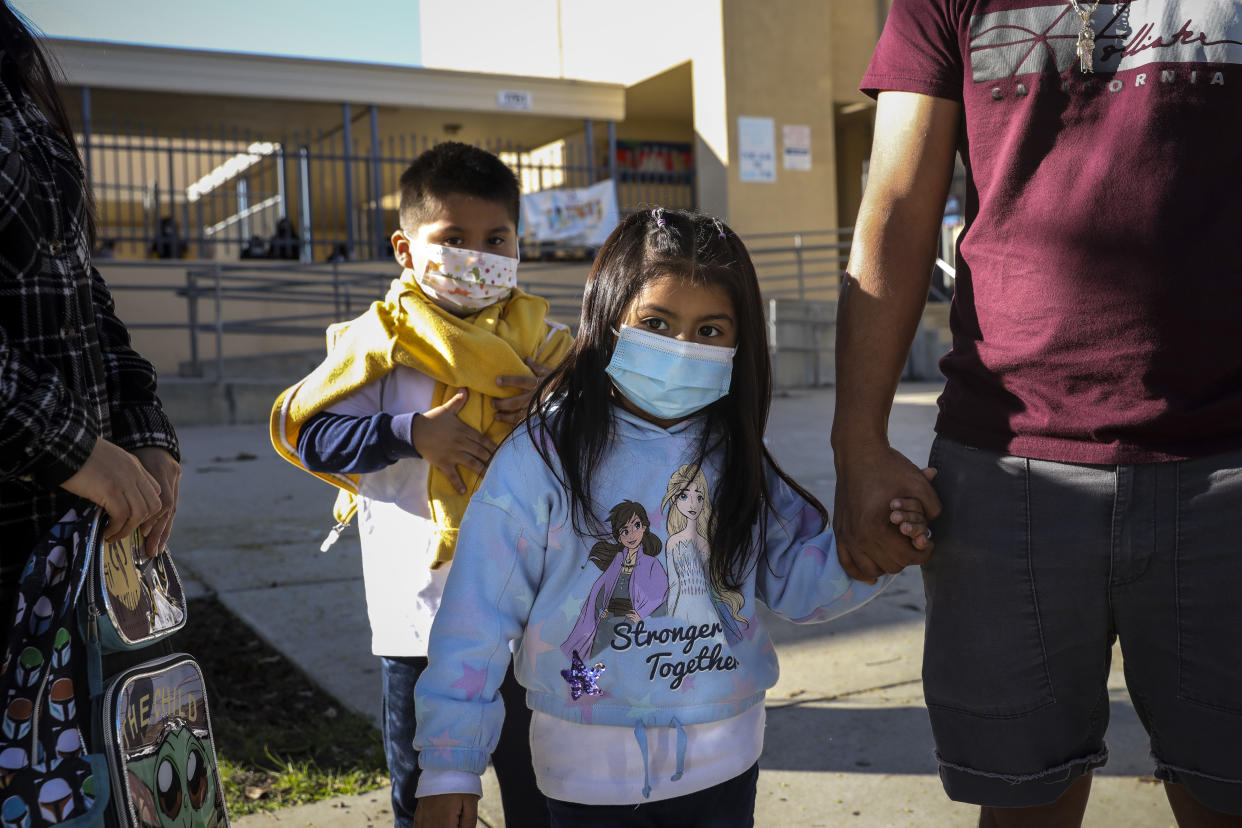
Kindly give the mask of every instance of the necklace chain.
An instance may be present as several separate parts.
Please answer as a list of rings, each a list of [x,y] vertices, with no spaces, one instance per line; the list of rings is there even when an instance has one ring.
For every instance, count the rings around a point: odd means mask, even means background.
[[[1093,57],[1095,42],[1095,35],[1092,25],[1092,16],[1099,4],[1100,0],[1095,0],[1087,9],[1076,0],[1068,0],[1071,7],[1081,21],[1081,27],[1077,35],[1076,52],[1080,62],[1080,71],[1084,73],[1093,73]]]

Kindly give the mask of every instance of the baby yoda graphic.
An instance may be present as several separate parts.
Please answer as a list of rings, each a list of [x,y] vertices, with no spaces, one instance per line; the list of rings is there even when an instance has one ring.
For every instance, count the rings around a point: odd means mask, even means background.
[[[127,780],[137,824],[143,828],[224,828],[228,825],[218,781],[213,771],[210,746],[202,740],[208,731],[195,732],[183,718],[175,717],[166,721],[161,737],[155,744],[131,753],[127,766]]]

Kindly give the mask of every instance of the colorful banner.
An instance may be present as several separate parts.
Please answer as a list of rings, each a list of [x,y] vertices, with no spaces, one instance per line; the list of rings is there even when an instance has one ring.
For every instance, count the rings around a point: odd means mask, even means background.
[[[693,158],[692,145],[685,143],[678,143],[622,140],[617,142],[616,163],[618,169],[626,171],[661,173],[693,173]]]
[[[615,183],[611,180],[606,180],[587,188],[547,190],[523,194],[521,200],[524,235],[541,242],[559,242],[571,244],[601,245],[619,221]]]

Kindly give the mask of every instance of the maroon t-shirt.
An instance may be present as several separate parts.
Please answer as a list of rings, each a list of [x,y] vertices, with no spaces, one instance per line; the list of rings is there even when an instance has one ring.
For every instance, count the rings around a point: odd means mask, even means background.
[[[1067,0],[896,0],[861,88],[869,94],[893,89],[955,100],[964,105],[959,147],[967,170],[966,227],[959,241],[952,352],[940,363],[947,380],[936,431],[968,445],[1024,456],[1086,463],[1133,463],[1199,456],[1242,447],[1242,3],[1234,0],[1142,0],[1099,5],[1094,14],[1095,74],[1081,73],[1075,49],[1081,22]]]

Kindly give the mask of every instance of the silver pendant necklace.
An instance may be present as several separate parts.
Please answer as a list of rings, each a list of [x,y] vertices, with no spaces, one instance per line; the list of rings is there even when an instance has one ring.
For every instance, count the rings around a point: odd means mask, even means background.
[[[1092,16],[1099,4],[1099,0],[1094,0],[1089,8],[1085,8],[1076,0],[1068,0],[1070,5],[1081,21],[1081,27],[1077,37],[1076,50],[1080,63],[1080,71],[1084,73],[1090,73],[1094,72],[1092,61],[1095,43],[1095,35],[1092,23]]]

